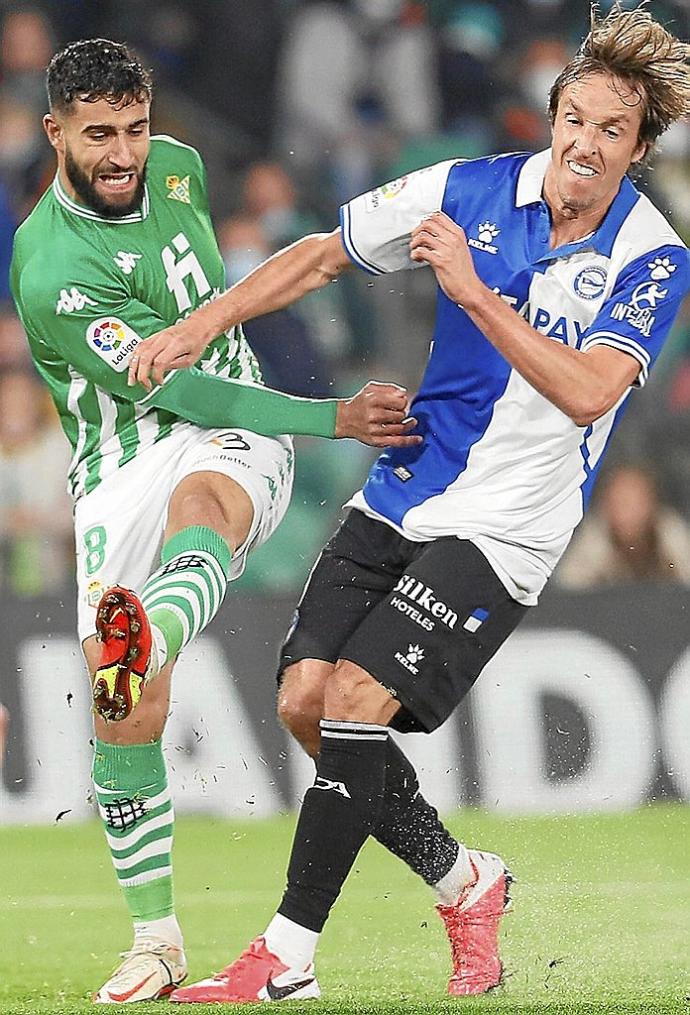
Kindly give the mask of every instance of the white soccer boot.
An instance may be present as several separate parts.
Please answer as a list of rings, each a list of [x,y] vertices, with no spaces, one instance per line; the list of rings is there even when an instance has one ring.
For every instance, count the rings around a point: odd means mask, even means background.
[[[130,951],[122,953],[123,961],[92,999],[96,1004],[117,1004],[156,1000],[167,997],[183,982],[187,974],[187,964],[184,952],[180,947],[153,939],[145,939],[135,944]]]

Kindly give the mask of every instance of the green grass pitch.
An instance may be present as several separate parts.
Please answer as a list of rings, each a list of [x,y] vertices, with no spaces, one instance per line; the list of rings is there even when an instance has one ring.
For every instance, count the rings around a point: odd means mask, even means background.
[[[503,955],[508,975],[501,989],[478,999],[450,999],[444,996],[450,956],[427,888],[373,842],[363,850],[324,934],[316,966],[324,998],[319,1002],[286,1002],[286,1012],[334,1013],[445,1012],[479,1013],[690,1012],[690,807],[664,804],[624,815],[509,819],[474,811],[459,811],[449,824],[466,842],[502,853],[519,879],[513,888],[514,910],[503,922]],[[0,829],[0,1014],[93,1012],[89,999],[130,939],[128,923],[97,823],[70,826],[68,817],[53,827]],[[177,897],[193,981],[226,964],[265,926],[279,899],[295,819],[290,816],[268,821],[228,822],[201,818],[178,820],[175,847]],[[142,1014],[165,1011],[165,1002],[134,1008]]]

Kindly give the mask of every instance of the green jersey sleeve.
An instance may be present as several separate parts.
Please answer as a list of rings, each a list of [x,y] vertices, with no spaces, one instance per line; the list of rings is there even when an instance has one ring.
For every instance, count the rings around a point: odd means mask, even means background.
[[[241,427],[266,436],[275,436],[288,433],[333,438],[335,434],[337,399],[310,399],[291,395],[249,382],[216,377],[193,368],[179,372],[162,387],[153,391],[150,397],[151,404],[172,412],[181,417],[204,427]]]
[[[102,276],[96,280],[92,273],[89,282],[80,283],[79,288],[53,290],[47,282],[39,261],[28,262],[22,271],[13,270],[11,281],[15,302],[37,363],[57,357],[73,368],[82,376],[107,392],[130,401],[138,401],[146,395],[144,387],[130,388],[127,383],[127,369],[132,353],[142,339],[166,327],[167,323],[151,309],[133,297],[113,279]]]
[[[243,381],[216,377],[196,368],[171,374],[164,385],[150,393],[140,385],[129,387],[127,380],[127,370],[132,355],[142,339],[166,327],[167,323],[150,308],[121,289],[110,279],[59,292],[56,297],[41,281],[41,272],[30,275],[26,271],[12,274],[15,300],[38,364],[57,356],[98,388],[129,402],[147,402],[153,407],[166,409],[181,418],[205,427],[239,426],[270,436],[287,433],[334,437],[336,400],[300,398]]]

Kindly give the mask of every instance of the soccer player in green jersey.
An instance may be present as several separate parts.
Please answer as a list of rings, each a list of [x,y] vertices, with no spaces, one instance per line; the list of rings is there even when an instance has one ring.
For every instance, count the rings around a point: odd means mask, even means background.
[[[49,112],[43,123],[58,160],[57,176],[16,236],[11,278],[13,292],[38,371],[49,387],[73,451],[68,483],[75,500],[79,632],[94,687],[96,741],[93,772],[97,800],[117,876],[134,922],[134,945],[94,999],[105,1004],[152,1000],[169,994],[187,975],[182,937],[173,908],[171,852],[174,819],[161,740],[169,705],[171,668],[178,653],[215,616],[229,581],[241,575],[249,549],[267,540],[288,507],[294,457],[288,433],[357,438],[376,446],[413,444],[403,388],[371,383],[350,400],[299,399],[263,388],[257,362],[239,326],[215,337],[194,370],[173,374],[152,390],[126,383],[130,357],[142,339],[181,319],[224,290],[223,267],[210,220],[203,163],[195,150],[168,137],[149,137],[150,76],[125,46],[102,39],[74,43],[54,57],[48,69]]]

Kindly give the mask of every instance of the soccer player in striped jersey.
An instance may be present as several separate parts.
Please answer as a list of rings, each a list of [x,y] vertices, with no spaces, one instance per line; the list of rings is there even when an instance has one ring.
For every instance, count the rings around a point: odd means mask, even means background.
[[[210,307],[138,349],[131,376],[142,382],[194,359],[219,327],[276,308],[337,276],[351,263],[376,274],[430,264],[438,282],[437,316],[428,366],[413,405],[423,445],[382,454],[351,503],[352,510],[314,569],[283,650],[279,709],[290,728],[318,759],[316,781],[304,797],[288,872],[288,887],[274,920],[243,956],[213,979],[174,992],[173,1001],[234,1001],[319,995],[312,963],[318,937],[362,842],[372,833],[387,840],[435,888],[455,956],[450,994],[483,993],[501,980],[496,931],[505,901],[506,870],[495,855],[439,844],[437,819],[417,799],[415,773],[389,738],[389,727],[432,731],[448,717],[492,655],[537,599],[584,512],[605,450],[634,389],[644,385],[690,284],[689,251],[662,215],[632,184],[627,171],[645,159],[664,130],[690,111],[689,49],[642,9],[623,11],[618,3],[603,19],[595,15],[583,47],[558,77],[551,92],[552,147],[545,152],[442,162],[354,199],[341,209],[341,228],[329,235],[307,237],[260,267]]]
[[[187,974],[182,938],[173,907],[171,852],[174,816],[160,740],[169,708],[170,674],[176,655],[213,619],[230,581],[242,573],[248,551],[268,539],[287,509],[294,470],[290,433],[355,437],[378,446],[413,444],[403,388],[371,383],[350,400],[295,398],[264,388],[256,360],[239,326],[217,333],[192,372],[183,371],[152,391],[126,383],[129,358],[143,338],[217,297],[224,285],[223,265],[210,220],[204,167],[197,151],[168,137],[149,137],[150,77],[124,46],[101,39],[73,43],[54,57],[47,72],[50,110],[43,123],[58,160],[56,179],[16,234],[11,285],[37,369],[47,383],[73,451],[68,483],[75,500],[79,634],[93,680],[96,736],[93,772],[97,800],[116,872],[134,922],[134,946],[95,997],[101,1003],[148,1001],[168,994]]]

